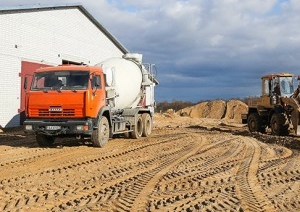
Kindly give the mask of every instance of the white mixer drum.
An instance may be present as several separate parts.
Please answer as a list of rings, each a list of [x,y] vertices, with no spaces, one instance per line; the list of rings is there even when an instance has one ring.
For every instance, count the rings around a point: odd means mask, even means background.
[[[114,87],[117,96],[115,100],[115,105],[114,109],[135,108],[140,100],[140,96],[142,80],[142,72],[139,66],[133,62],[129,60],[122,58],[110,58],[96,65],[97,66],[101,66],[104,72],[110,73],[108,77],[109,83],[108,81],[106,87]],[[112,76],[110,75],[112,70]]]

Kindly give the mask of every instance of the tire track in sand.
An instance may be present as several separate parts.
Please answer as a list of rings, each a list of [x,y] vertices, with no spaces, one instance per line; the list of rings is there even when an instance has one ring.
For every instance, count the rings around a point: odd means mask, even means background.
[[[237,190],[241,199],[241,207],[243,211],[253,211],[257,212],[262,211],[266,211],[270,212],[272,211],[276,211],[274,207],[263,191],[259,183],[257,178],[258,166],[260,160],[261,152],[260,147],[256,141],[251,138],[242,138],[246,146],[246,149],[244,157],[241,161],[240,165],[236,174],[237,183],[238,185]]]
[[[154,189],[157,183],[161,178],[163,176],[173,167],[186,160],[190,157],[198,152],[203,146],[201,145],[197,145],[197,143],[202,142],[203,142],[207,139],[204,137],[199,137],[198,135],[197,139],[193,138],[197,141],[195,141],[194,145],[190,147],[173,158],[164,165],[160,166],[159,171],[158,169],[156,173],[153,173],[153,175],[150,180],[148,180],[144,186],[139,192],[133,203],[133,207],[130,209],[133,211],[140,211],[144,210],[147,206],[147,202],[151,193]]]

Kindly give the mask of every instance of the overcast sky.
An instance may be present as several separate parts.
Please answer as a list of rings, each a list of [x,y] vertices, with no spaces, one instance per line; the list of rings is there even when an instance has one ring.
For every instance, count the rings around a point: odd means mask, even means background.
[[[127,49],[131,52],[143,53],[144,62],[155,63],[158,71],[157,76],[160,83],[156,88],[156,101],[165,101],[180,100],[196,102],[203,100],[241,98],[260,94],[261,84],[260,77],[265,74],[283,72],[290,72],[300,76],[300,0],[294,0],[147,0],[63,0],[42,1],[28,0],[1,0],[0,6],[32,5],[37,4],[44,6],[62,4],[81,4]]]

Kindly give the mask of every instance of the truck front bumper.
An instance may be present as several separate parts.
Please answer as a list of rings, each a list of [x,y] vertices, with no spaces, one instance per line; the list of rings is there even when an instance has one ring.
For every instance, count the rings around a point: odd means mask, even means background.
[[[91,119],[87,119],[81,120],[83,119],[65,120],[48,120],[30,119],[26,119],[23,124],[24,125],[24,129],[25,133],[34,134],[57,135],[91,135],[93,130],[93,126],[92,121]]]

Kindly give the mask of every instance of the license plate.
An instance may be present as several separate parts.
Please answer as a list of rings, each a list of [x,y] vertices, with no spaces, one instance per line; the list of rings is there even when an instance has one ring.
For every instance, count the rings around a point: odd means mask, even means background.
[[[60,130],[61,128],[61,126],[46,126],[46,130]]]

